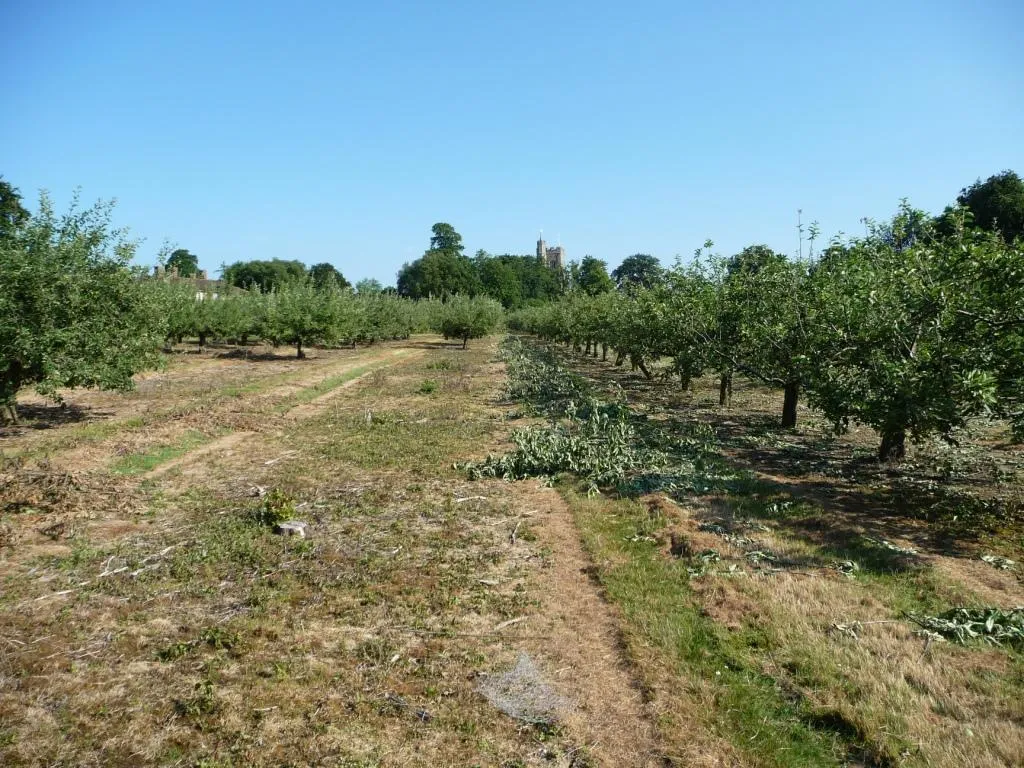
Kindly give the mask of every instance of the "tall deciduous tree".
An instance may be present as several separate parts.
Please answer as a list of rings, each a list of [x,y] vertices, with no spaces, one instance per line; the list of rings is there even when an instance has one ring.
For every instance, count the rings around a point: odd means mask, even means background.
[[[480,292],[479,278],[473,262],[462,254],[462,238],[449,223],[436,223],[432,229],[431,246],[420,259],[404,265],[398,274],[397,288],[400,295],[418,299],[431,297],[442,298],[458,294],[474,295]]]
[[[30,217],[29,211],[22,206],[20,192],[0,176],[0,240],[13,237],[19,227],[26,223]]]
[[[224,268],[222,275],[223,279],[231,285],[246,289],[254,287],[265,293],[270,291],[286,283],[304,279],[306,275],[306,267],[302,262],[295,260],[288,261],[277,259],[271,260],[256,260],[244,262],[236,262]]]
[[[971,212],[975,225],[987,231],[998,231],[1008,243],[1024,236],[1024,181],[1013,170],[1007,170],[992,176],[983,182],[979,180],[969,187],[963,189],[956,201]]]
[[[656,257],[646,254],[634,254],[626,258],[611,274],[619,290],[627,290],[632,287],[639,287],[652,288],[663,279],[665,271]]]
[[[168,258],[165,266],[168,269],[177,269],[177,274],[181,277],[188,278],[195,277],[199,270],[197,256],[186,249],[178,249],[173,251]]]
[[[534,256],[505,254],[494,256],[480,250],[473,259],[481,284],[481,292],[500,301],[508,309],[517,308],[524,305],[541,303],[558,297],[563,291],[561,271],[549,269]]]
[[[351,284],[334,265],[327,263],[319,263],[309,268],[308,275],[316,287],[321,288],[349,288]]]
[[[595,295],[613,290],[615,285],[608,273],[606,262],[589,255],[584,257],[576,269],[574,276],[574,282],[579,289],[590,295]]]
[[[430,249],[445,252],[452,254],[462,254],[464,247],[462,243],[462,237],[451,224],[440,222],[434,224],[432,228],[432,235],[430,243]]]
[[[111,225],[112,203],[99,203],[88,209],[79,209],[76,199],[68,213],[58,217],[47,195],[41,195],[38,213],[0,241],[0,416],[12,420],[16,417],[15,396],[19,388],[33,384],[39,392],[59,400],[58,389],[78,386],[111,389],[130,389],[134,373],[158,363],[159,344],[165,334],[165,323],[152,294],[129,265],[137,246]]]
[[[442,298],[456,294],[473,295],[479,292],[479,280],[472,261],[465,256],[441,250],[429,250],[419,260],[403,266],[398,275],[397,287],[400,295],[418,299],[431,297]]]
[[[381,294],[384,290],[384,286],[378,280],[370,278],[365,278],[356,282],[355,289],[358,295],[363,296]]]
[[[477,253],[474,262],[481,284],[481,289],[483,293],[499,301],[506,308],[512,308],[520,306],[523,300],[523,285],[519,275],[508,261],[493,257],[481,251]]]

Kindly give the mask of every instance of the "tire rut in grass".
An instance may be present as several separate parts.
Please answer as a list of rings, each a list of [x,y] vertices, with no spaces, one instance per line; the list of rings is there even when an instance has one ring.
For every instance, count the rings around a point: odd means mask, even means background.
[[[247,454],[256,454],[255,445],[260,439],[258,431],[247,430],[231,433],[218,438],[157,467],[144,475],[142,479],[151,480],[165,476],[173,470],[181,469],[184,481],[190,484],[196,482],[205,473],[205,465],[199,461],[214,455],[229,455],[237,445]],[[350,388],[362,382],[373,373],[389,368],[398,363],[421,357],[423,352],[398,349],[385,356],[377,356],[368,360],[348,361],[358,363],[345,366],[329,375],[320,377],[312,388],[331,378],[331,374],[339,377],[349,371],[367,369],[354,377],[326,391],[308,402],[293,406],[280,415],[290,420],[300,420],[313,417],[324,409],[330,400],[339,395],[342,390]]]
[[[162,421],[131,430],[127,434],[140,440],[139,452],[175,444],[184,432],[197,429],[207,432],[212,425],[229,428],[232,432],[254,432],[260,427],[253,420],[270,410],[274,401],[284,401],[294,394],[318,385],[334,376],[342,376],[347,371],[368,366],[378,367],[402,359],[406,349],[400,348],[331,361],[328,365],[313,367],[298,377],[264,390],[256,390],[240,399],[227,398],[197,412],[174,418],[168,417]],[[126,434],[121,431],[96,443],[76,446],[51,455],[60,464],[76,470],[92,470],[110,463],[115,455],[122,457],[127,453],[123,446]],[[160,474],[170,466],[166,462],[153,469],[153,474]],[[174,460],[179,464],[195,453],[190,450],[186,455]],[[214,435],[213,442],[203,445],[216,444],[221,438]],[[217,424],[226,419],[228,424]]]
[[[539,572],[542,588],[541,613],[534,626],[541,629],[546,640],[532,643],[529,650],[537,656],[548,660],[546,665],[558,670],[553,676],[555,685],[579,705],[565,716],[566,723],[600,765],[650,767],[665,765],[659,752],[657,734],[639,685],[622,650],[619,625],[614,609],[607,603],[588,574],[593,565],[584,550],[570,510],[555,490],[535,487],[534,481],[523,481],[516,486],[516,503],[536,512],[530,518],[539,541],[552,551],[551,565]]]

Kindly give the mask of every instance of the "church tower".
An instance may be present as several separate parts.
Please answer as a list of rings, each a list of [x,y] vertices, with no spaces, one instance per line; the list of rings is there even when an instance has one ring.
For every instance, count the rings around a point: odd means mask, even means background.
[[[556,247],[548,248],[543,238],[543,231],[541,230],[536,248],[536,256],[539,263],[555,270],[562,270],[565,265],[565,251],[560,244]]]

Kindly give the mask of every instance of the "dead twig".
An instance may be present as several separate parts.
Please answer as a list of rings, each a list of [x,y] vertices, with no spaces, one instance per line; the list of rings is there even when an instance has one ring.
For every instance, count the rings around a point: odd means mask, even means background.
[[[38,602],[47,599],[55,597],[64,596],[72,593],[77,590],[71,589],[51,593],[35,598],[34,602]]]
[[[859,631],[865,626],[884,624],[897,624],[902,622],[894,620],[889,620],[855,621],[848,623],[833,622],[828,630],[829,634],[840,634],[855,639],[859,639]]]
[[[291,450],[287,451],[275,458],[264,462],[264,466],[270,466],[277,463],[282,460],[288,457],[299,453],[299,450]]]
[[[497,632],[510,626],[526,621],[530,617],[524,616],[519,617],[502,622],[495,626],[493,631]]]
[[[293,564],[299,561],[295,559],[293,560],[282,563],[280,567],[274,570],[262,574],[259,578],[264,579],[279,573],[290,568]]]

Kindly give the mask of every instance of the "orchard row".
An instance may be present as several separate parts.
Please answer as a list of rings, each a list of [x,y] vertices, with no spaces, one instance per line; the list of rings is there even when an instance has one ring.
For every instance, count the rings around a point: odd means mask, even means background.
[[[614,352],[616,364],[627,361],[650,377],[654,361],[671,360],[669,369],[685,389],[693,378],[712,372],[720,377],[722,405],[728,402],[733,374],[740,373],[784,390],[781,426],[794,427],[801,396],[820,409],[839,433],[854,421],[874,427],[881,434],[880,459],[904,456],[906,439],[920,440],[935,434],[948,437],[972,417],[1006,418],[1019,436],[1024,429],[1024,252],[1020,242],[1008,245],[999,235],[962,226],[942,227],[905,205],[890,222],[870,225],[864,237],[833,244],[814,259],[792,260],[756,245],[727,260],[710,254],[708,243],[687,266],[681,264],[648,285],[636,285],[626,292],[570,295],[557,302],[511,315],[510,327],[578,346],[593,354]]]
[[[257,340],[277,345],[294,345],[299,358],[304,356],[303,348],[315,345],[352,345],[404,338],[415,332],[434,331],[465,342],[494,331],[502,319],[501,305],[491,299],[454,297],[446,301],[406,299],[391,293],[356,294],[345,288],[319,287],[310,280],[295,280],[266,293],[256,290],[232,290],[222,295],[199,291],[188,281],[177,282],[153,281],[146,288],[161,321],[166,342],[180,342],[184,339],[196,339],[201,347],[213,340],[245,344]]]
[[[193,337],[203,344],[216,340],[294,345],[301,358],[304,346],[353,344],[405,337],[416,331],[433,330],[465,343],[495,330],[502,320],[501,304],[491,299],[454,297],[443,303],[430,300],[416,301],[381,292],[356,294],[338,285],[319,285],[310,277],[302,277],[267,292],[186,280],[167,280],[146,276],[143,270],[130,266],[138,245],[111,225],[112,204],[102,203],[83,209],[75,205],[64,215],[56,214],[48,197],[43,194],[37,215],[19,218],[16,226],[0,234],[0,422],[16,420],[16,396],[21,387],[34,386],[40,393],[59,399],[59,390],[72,387],[131,388],[135,373],[161,364],[161,346]]]

